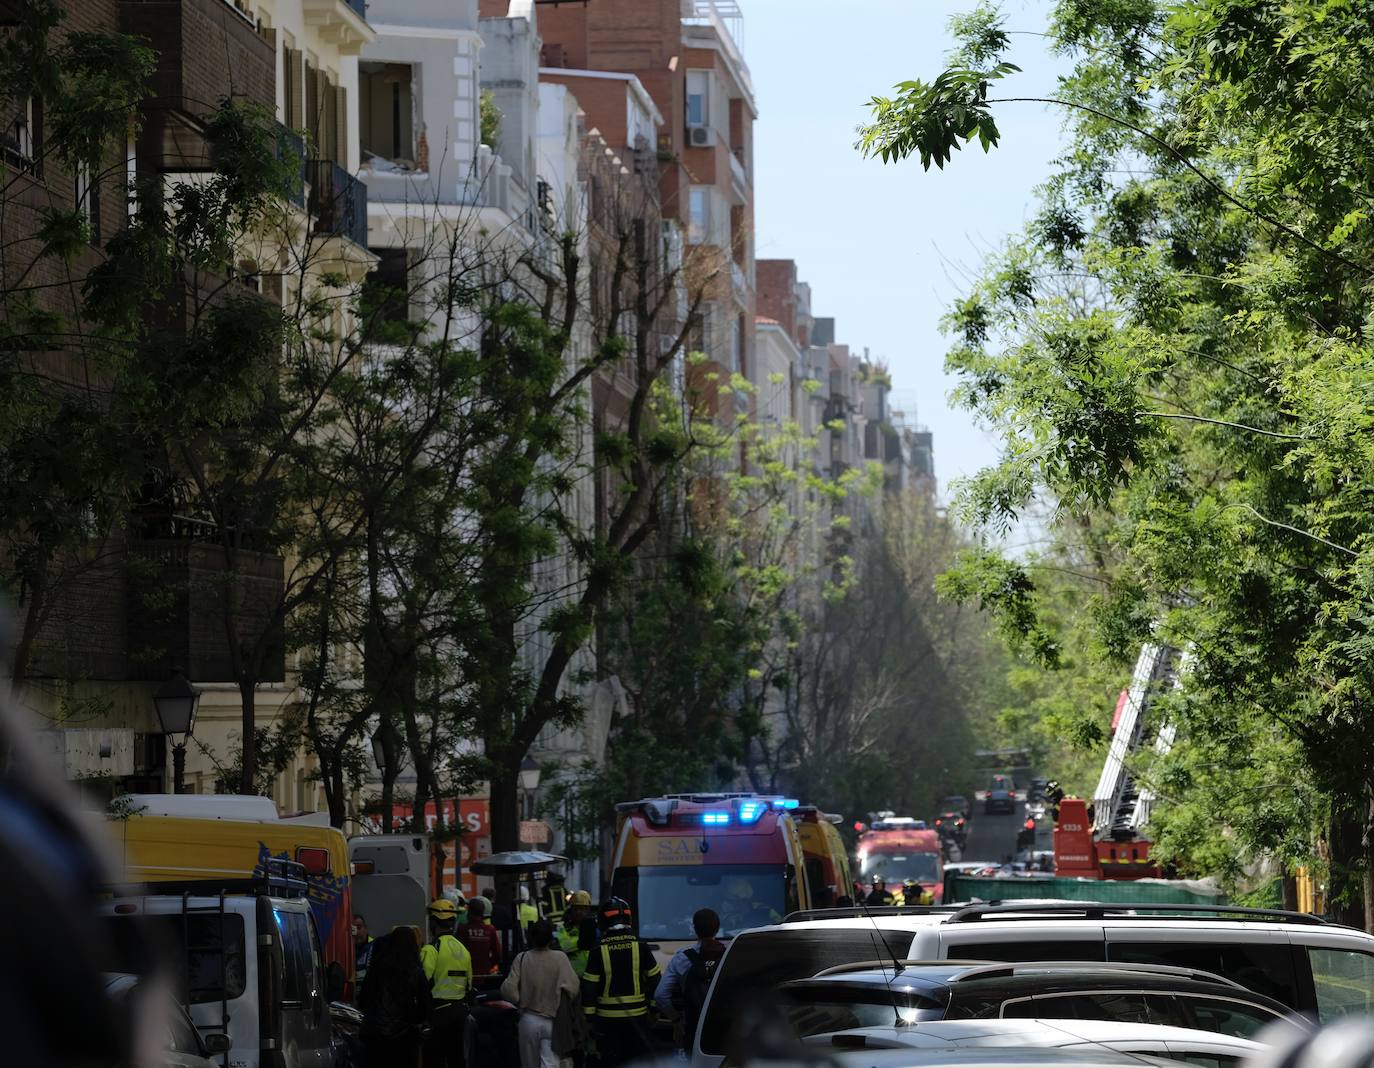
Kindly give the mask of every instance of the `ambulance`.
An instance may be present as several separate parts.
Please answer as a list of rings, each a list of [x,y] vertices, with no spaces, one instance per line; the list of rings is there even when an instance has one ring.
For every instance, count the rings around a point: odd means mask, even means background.
[[[806,876],[813,908],[826,908],[834,906],[841,897],[852,897],[854,891],[847,849],[836,827],[843,820],[841,815],[823,813],[818,807],[806,805],[797,807],[793,814],[797,824],[804,851]]]
[[[355,971],[351,929],[351,869],[346,838],[321,815],[282,819],[270,798],[234,795],[139,794],[122,797],[119,816],[105,820],[126,884],[204,881],[210,895],[216,882],[263,878],[271,860],[299,863],[304,870],[308,904],[327,964],[338,963],[350,989]]]
[[[616,841],[612,856],[611,892],[631,903],[640,937],[658,946],[656,954],[662,961],[695,941],[691,917],[700,908],[712,908],[721,917],[721,938],[729,938],[740,931],[779,922],[788,913],[813,907],[805,869],[805,852],[794,811],[800,806],[795,799],[742,793],[672,794],[618,804]]]
[[[943,856],[938,834],[927,827],[923,820],[895,816],[874,821],[867,832],[860,836],[857,844],[858,878],[862,892],[868,892],[877,876],[888,891],[899,896],[907,880],[914,880],[933,895],[935,903],[940,903],[943,895]]]

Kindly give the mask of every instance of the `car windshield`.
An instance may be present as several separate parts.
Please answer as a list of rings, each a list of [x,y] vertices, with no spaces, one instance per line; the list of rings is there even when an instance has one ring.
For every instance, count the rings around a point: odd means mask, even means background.
[[[786,873],[783,865],[744,865],[725,864],[645,866],[622,870],[617,877],[617,890],[634,904],[641,937],[652,939],[695,940],[691,918],[698,909],[712,908],[720,915],[723,936],[781,921],[788,910]]]
[[[915,879],[921,882],[936,882],[940,879],[937,854],[925,852],[912,852],[904,854],[870,853],[863,856],[861,866],[861,874],[869,879],[876,875],[881,877],[885,883]]]

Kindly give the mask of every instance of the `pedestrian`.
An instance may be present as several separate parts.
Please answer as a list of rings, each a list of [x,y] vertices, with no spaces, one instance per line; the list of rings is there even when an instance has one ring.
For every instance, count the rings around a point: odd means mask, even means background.
[[[631,907],[623,899],[612,897],[602,905],[600,916],[601,938],[582,979],[582,1010],[594,1022],[596,1043],[601,1068],[614,1068],[650,1054],[651,1045],[647,1027],[648,1008],[662,973],[651,952],[634,933]]]
[[[358,1007],[364,1016],[360,1036],[370,1067],[418,1068],[421,1051],[422,1030],[431,1010],[430,984],[425,974],[412,928],[403,927],[369,943],[371,961],[358,996]]]
[[[566,955],[554,946],[554,930],[549,920],[540,919],[531,923],[527,932],[530,948],[515,957],[509,974],[501,985],[501,996],[519,1007],[518,1036],[521,1068],[562,1068],[572,1060],[558,1056],[553,1047],[554,1021],[564,997],[574,1002],[579,995],[580,983]]]
[[[697,940],[695,945],[678,951],[670,961],[655,992],[655,1002],[662,1014],[675,1022],[674,1031],[676,1044],[690,1055],[701,1012],[712,976],[726,948],[717,937],[720,930],[720,918],[713,909],[705,908],[695,911],[692,923]]]
[[[355,974],[356,989],[360,991],[366,976],[375,940],[370,936],[367,924],[362,914],[355,913],[352,918],[352,925],[351,930],[355,953]]]
[[[595,924],[590,896],[587,891],[576,891],[568,898],[562,925],[556,929],[557,944],[568,956],[573,969],[580,979],[585,972],[590,952],[596,945]]]
[[[503,961],[501,938],[495,928],[488,924],[486,915],[488,903],[484,897],[478,897],[469,902],[467,922],[456,927],[455,932],[471,956],[474,975],[486,975],[499,972]]]
[[[467,1001],[472,987],[473,971],[471,954],[454,934],[457,911],[453,901],[437,898],[428,908],[431,940],[421,951],[421,961],[425,976],[431,984],[432,1002],[429,1033],[424,1045],[424,1068],[461,1068],[464,1064],[464,1040],[468,1015]]]

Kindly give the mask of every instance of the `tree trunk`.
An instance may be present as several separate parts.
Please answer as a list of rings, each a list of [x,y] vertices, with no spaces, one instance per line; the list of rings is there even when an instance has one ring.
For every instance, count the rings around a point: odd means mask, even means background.
[[[1337,922],[1364,929],[1366,921],[1365,908],[1366,849],[1363,820],[1347,810],[1336,810],[1331,816],[1329,842],[1329,867],[1328,916]]]
[[[518,772],[520,760],[504,753],[493,761],[490,783],[490,811],[492,852],[497,853],[520,849],[519,832],[519,806]]]
[[[26,676],[29,658],[41,624],[49,576],[48,568],[49,556],[44,553],[44,559],[27,575],[28,593],[23,626],[16,647],[10,674],[12,685],[16,690]]]
[[[257,758],[255,741],[256,719],[255,699],[256,695],[256,683],[248,678],[246,671],[240,673],[239,690],[241,699],[242,747],[242,766],[239,793],[249,795],[256,794],[256,784]]]

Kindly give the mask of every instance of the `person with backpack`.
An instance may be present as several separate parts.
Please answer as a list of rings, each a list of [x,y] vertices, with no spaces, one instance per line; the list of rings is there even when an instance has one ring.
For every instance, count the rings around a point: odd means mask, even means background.
[[[678,951],[669,963],[655,993],[655,1003],[663,1015],[676,1021],[674,1030],[678,1046],[690,1054],[697,1026],[713,974],[726,948],[717,937],[720,929],[720,918],[714,910],[704,907],[693,915],[693,928],[698,940],[694,946]]]

